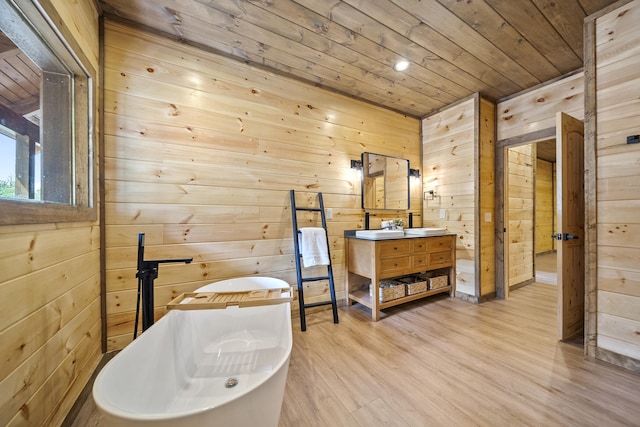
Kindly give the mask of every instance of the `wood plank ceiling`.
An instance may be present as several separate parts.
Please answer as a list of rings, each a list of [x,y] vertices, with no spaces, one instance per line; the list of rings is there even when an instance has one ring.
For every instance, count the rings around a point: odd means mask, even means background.
[[[336,91],[413,116],[420,117],[476,92],[497,100],[579,69],[583,66],[583,18],[615,2],[608,0],[101,0],[104,13],[114,18],[135,23],[185,42],[207,48]],[[402,57],[412,63],[406,72],[393,71],[393,64]]]

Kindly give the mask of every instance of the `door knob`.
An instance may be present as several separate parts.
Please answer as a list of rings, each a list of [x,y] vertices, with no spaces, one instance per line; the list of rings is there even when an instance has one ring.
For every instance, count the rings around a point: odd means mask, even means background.
[[[567,233],[565,233],[564,236],[564,240],[570,240],[579,239],[579,237],[577,236],[571,235]]]
[[[555,233],[551,235],[552,238],[558,240],[562,240],[562,235],[558,233]]]

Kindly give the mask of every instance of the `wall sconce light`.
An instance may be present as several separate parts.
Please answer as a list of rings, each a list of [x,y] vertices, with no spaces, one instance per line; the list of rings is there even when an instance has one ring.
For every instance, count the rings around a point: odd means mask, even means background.
[[[419,169],[411,169],[410,167],[409,172],[409,176],[412,177],[416,178],[420,178],[420,174]]]
[[[351,160],[351,168],[353,169],[362,170],[363,166],[362,161],[360,160]]]

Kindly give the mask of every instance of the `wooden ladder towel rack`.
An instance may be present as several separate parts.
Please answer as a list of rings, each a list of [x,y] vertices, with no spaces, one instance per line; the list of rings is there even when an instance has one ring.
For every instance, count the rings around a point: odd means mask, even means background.
[[[306,331],[306,326],[305,309],[313,307],[332,304],[333,318],[334,323],[339,323],[335,292],[334,279],[332,268],[327,229],[325,211],[323,202],[322,193],[317,193],[318,201],[318,208],[306,207],[297,207],[295,199],[295,191],[290,189],[291,206],[293,230],[293,235],[298,293],[300,312],[301,331]],[[320,213],[321,223],[325,233],[327,244],[327,253],[329,256],[329,262],[327,266],[327,276],[306,277],[302,277],[302,270],[300,246],[299,240],[300,234],[300,230],[298,226],[297,215],[298,211],[316,212]],[[308,304],[304,302],[304,296],[303,283],[318,281],[329,280],[331,300],[312,303]]]

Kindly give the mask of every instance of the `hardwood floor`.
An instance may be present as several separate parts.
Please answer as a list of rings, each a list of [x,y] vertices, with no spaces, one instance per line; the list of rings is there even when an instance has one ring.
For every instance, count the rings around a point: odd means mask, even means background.
[[[301,333],[295,324],[294,345],[281,421],[282,426],[362,426],[383,425],[406,426],[475,425],[490,426],[565,425],[595,426],[640,425],[640,377],[611,366],[584,359],[581,343],[565,343],[556,341],[556,286],[534,284],[515,291],[508,300],[499,300],[476,305],[456,299],[437,297],[387,310],[388,316],[377,323],[370,322],[368,311],[355,306],[341,310],[339,326],[332,324],[328,315],[321,313],[309,320],[307,332]]]
[[[535,265],[536,269],[535,274],[535,278],[537,282],[542,283],[553,285],[557,285],[557,256],[556,252],[552,252],[539,255],[536,255]]]
[[[477,305],[442,295],[386,310],[382,321],[371,323],[369,311],[358,305],[340,308],[340,324],[332,324],[330,312],[315,313],[307,317],[307,332],[300,332],[298,318],[293,319],[294,342],[280,426],[550,426],[621,426],[640,425],[640,376],[606,364],[584,359],[581,343],[556,341],[556,287],[537,283],[514,291],[508,300],[496,300]],[[94,417],[90,424],[76,424],[100,426]]]

